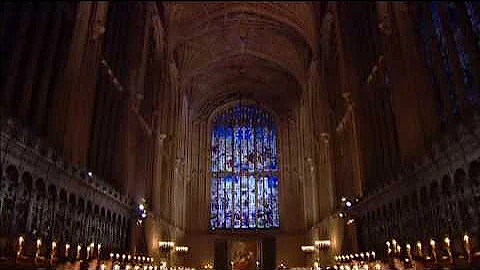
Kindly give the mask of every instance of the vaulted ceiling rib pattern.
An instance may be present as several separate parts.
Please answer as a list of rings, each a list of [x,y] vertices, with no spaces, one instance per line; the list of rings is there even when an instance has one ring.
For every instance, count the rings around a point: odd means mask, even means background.
[[[313,6],[311,2],[280,3],[248,2],[223,2],[206,3],[170,2],[166,5],[169,34],[169,45],[173,52],[179,72],[182,87],[189,89],[191,106],[201,114],[208,114],[212,108],[205,103],[213,102],[218,103],[221,98],[229,99],[234,95],[247,95],[267,105],[272,105],[279,113],[290,110],[293,102],[297,99],[306,80],[306,72],[315,50],[316,38]]]

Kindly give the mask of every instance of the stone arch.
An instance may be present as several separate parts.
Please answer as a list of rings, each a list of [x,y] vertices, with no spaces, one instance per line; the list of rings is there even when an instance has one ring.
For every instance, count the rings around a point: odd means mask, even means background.
[[[6,170],[6,174],[7,180],[11,181],[11,182],[16,184],[18,181],[19,177],[19,173],[16,167],[12,165],[9,165]]]
[[[85,211],[85,202],[84,198],[81,198],[80,196],[78,203],[78,209],[80,213],[84,213]]]
[[[452,182],[450,176],[446,175],[442,178],[441,186],[442,184],[442,194],[447,197],[448,197],[453,193],[451,192],[452,184],[451,186]]]
[[[430,190],[429,195],[430,195],[429,197],[431,201],[436,200],[439,196],[439,185],[437,181],[435,180],[430,183],[429,192]]]
[[[422,186],[424,187],[421,187],[420,192],[420,201],[423,205],[424,204],[426,203],[428,198],[427,199],[427,195],[428,191],[426,186]]]
[[[69,200],[68,202],[69,206],[72,210],[76,208],[77,203],[75,202],[77,201],[76,198],[75,194],[71,193],[69,196]]]
[[[454,175],[454,179],[455,189],[457,193],[459,193],[457,192],[463,193],[464,191],[466,180],[466,174],[464,170],[460,168],[458,169],[457,169]]]
[[[410,195],[410,207],[411,209],[415,209],[418,203],[418,199],[417,194],[418,193],[414,192]]]
[[[39,196],[43,198],[45,197],[47,192],[46,189],[44,180],[42,178],[38,178],[35,182],[35,190]]]
[[[57,189],[55,185],[51,184],[48,187],[48,197],[49,201],[54,202],[57,200]]]
[[[32,192],[33,184],[33,179],[32,175],[28,172],[24,172],[22,176],[21,181],[26,193],[30,193]]]
[[[92,209],[93,211],[92,203],[89,199],[87,202],[86,213],[90,215],[93,213]]]
[[[474,161],[470,163],[468,171],[468,175],[471,183],[475,186],[478,186],[480,173],[480,162],[478,161]]]
[[[62,188],[59,193],[59,199],[60,205],[63,205],[67,203],[67,192]]]

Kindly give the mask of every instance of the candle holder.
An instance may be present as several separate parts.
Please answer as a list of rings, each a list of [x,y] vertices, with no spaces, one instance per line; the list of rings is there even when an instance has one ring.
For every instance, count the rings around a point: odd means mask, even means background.
[[[471,248],[470,239],[468,235],[466,233],[463,237],[465,252],[466,250],[467,259],[470,264],[471,262]]]
[[[444,242],[445,243],[447,248],[448,258],[450,262],[453,262],[453,258],[450,244],[450,239],[447,237],[445,237]]]
[[[69,254],[70,244],[67,243],[65,246],[65,252],[64,257],[67,258],[68,258]]]
[[[76,258],[78,261],[80,259],[81,247],[82,249],[81,245],[77,245],[77,249]]]
[[[421,242],[419,241],[418,240],[416,244],[417,246],[417,252],[419,257],[421,258],[423,257],[422,246]]]
[[[21,257],[23,250],[23,245],[24,241],[25,241],[23,236],[19,236],[18,241],[17,257]]]
[[[436,263],[438,262],[437,257],[436,248],[436,244],[434,240],[432,239],[431,238],[430,243],[432,250],[432,255],[435,262]]]
[[[54,240],[51,245],[51,252],[50,257],[50,261],[52,264],[55,258],[56,254],[57,243]]]
[[[413,260],[411,252],[411,245],[407,243],[406,246],[407,254],[410,261],[414,261]]]
[[[39,256],[40,258],[40,254],[42,242],[41,239],[37,239],[36,243],[36,247],[35,258],[36,260]]]

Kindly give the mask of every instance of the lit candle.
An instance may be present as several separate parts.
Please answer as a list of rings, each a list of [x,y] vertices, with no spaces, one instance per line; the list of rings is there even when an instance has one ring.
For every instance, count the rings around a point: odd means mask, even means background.
[[[113,260],[113,258],[114,254],[112,253],[110,253],[110,259]]]
[[[464,244],[465,249],[467,254],[468,260],[470,263],[471,257],[470,252],[471,254],[470,240],[468,235],[466,233],[463,238]]]
[[[91,247],[89,246],[87,246],[87,255],[86,259],[88,260],[90,255]]]
[[[393,252],[394,256],[395,256],[398,250],[397,245],[397,241],[394,239],[392,239]]]
[[[411,261],[412,261],[411,246],[411,245],[407,243],[406,246],[407,254],[410,260]]]
[[[421,257],[423,257],[422,249],[422,245],[420,241],[418,241],[416,245],[417,245],[418,256]]]
[[[447,246],[448,257],[451,261],[452,259],[452,254],[450,244],[450,240],[447,236],[444,240],[444,241]]]
[[[23,250],[24,237],[22,236],[21,235],[18,239],[18,245],[17,256],[20,257]]]
[[[70,247],[71,246],[67,243],[65,246],[65,258],[69,257],[68,256],[69,251]]]
[[[100,260],[101,257],[101,253],[100,252],[101,248],[101,244],[99,244],[101,243],[97,244],[97,255]]]
[[[54,241],[52,243],[52,249],[50,257],[51,260],[53,260],[55,256],[56,252],[57,243]]]
[[[79,259],[80,259],[80,257],[81,245],[77,245],[77,251],[76,258]]]
[[[375,255],[376,255],[374,251],[371,251],[372,260],[373,259],[375,259]]]
[[[40,251],[42,243],[41,239],[37,239],[36,244],[36,253],[35,258],[38,258],[40,255]]]
[[[435,263],[437,260],[437,256],[435,246],[435,242],[432,238],[430,241],[430,244],[432,248],[432,256],[434,257]]]

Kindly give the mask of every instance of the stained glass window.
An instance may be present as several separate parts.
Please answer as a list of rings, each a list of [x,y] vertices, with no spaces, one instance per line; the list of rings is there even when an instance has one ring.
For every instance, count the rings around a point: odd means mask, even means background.
[[[265,111],[253,105],[242,105],[238,104],[233,107],[227,109],[214,118],[211,134],[211,202],[210,206],[211,216],[209,225],[211,229],[232,229],[279,228],[278,189],[277,135],[275,123],[271,115]]]

